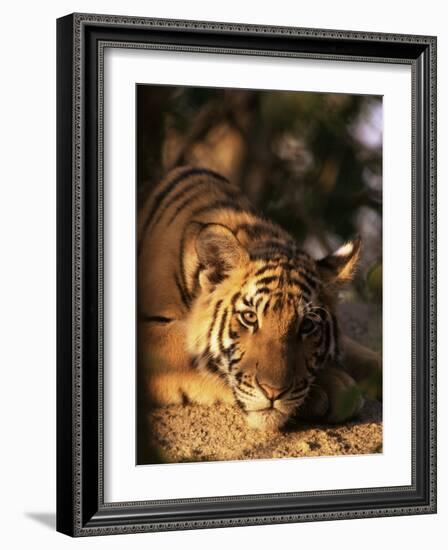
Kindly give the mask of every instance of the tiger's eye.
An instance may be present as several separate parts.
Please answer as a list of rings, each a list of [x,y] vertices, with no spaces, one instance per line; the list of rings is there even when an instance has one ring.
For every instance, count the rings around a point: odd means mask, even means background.
[[[314,330],[315,330],[316,326],[315,322],[309,318],[304,318],[300,326],[300,334],[305,335],[311,334]]]
[[[257,316],[255,312],[251,311],[243,311],[245,312],[241,312],[240,316],[244,323],[248,325],[255,325],[257,322]]]

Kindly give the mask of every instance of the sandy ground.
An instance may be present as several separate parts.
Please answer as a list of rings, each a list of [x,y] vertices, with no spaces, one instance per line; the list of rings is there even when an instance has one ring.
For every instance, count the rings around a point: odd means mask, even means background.
[[[183,405],[153,410],[147,417],[147,432],[152,444],[150,454],[145,462],[180,462],[314,456],[369,454],[382,452],[382,406],[378,401],[367,400],[365,405],[359,416],[354,420],[345,424],[333,425],[310,424],[298,421],[279,432],[262,432],[249,428],[238,408],[220,404],[213,407],[204,407],[196,405]],[[352,337],[374,349],[380,349],[380,322],[373,309],[365,304],[351,304],[341,309],[340,320],[342,326]]]

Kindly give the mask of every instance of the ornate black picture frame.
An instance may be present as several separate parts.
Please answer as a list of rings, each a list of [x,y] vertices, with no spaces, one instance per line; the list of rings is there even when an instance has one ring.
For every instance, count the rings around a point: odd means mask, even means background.
[[[57,21],[57,158],[58,299],[57,434],[57,530],[72,536],[80,536],[340,519],[435,513],[436,509],[436,38],[432,37],[189,21],[166,20],[102,15],[72,14]],[[126,48],[150,47],[170,50],[339,60],[406,64],[412,67],[412,207],[412,296],[412,484],[408,486],[277,494],[221,496],[160,501],[151,500],[150,488],[146,501],[110,503],[104,501],[103,474],[103,185],[102,177],[103,131],[102,120],[104,47],[111,43]]]

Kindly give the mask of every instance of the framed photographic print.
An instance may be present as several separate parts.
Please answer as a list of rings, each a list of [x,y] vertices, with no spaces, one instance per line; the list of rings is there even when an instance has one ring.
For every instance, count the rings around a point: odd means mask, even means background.
[[[77,536],[429,513],[436,512],[436,259],[436,38],[429,37],[83,14],[73,14],[57,21],[58,59],[58,446],[57,530]]]

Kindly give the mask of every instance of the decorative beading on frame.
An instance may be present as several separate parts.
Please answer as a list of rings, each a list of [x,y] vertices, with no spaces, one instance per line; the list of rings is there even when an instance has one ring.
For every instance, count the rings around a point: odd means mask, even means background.
[[[73,345],[73,403],[74,419],[72,429],[74,448],[73,465],[75,535],[84,536],[182,529],[198,529],[202,528],[345,519],[427,513],[436,510],[436,457],[435,452],[436,424],[435,420],[436,374],[435,370],[436,354],[436,280],[436,216],[436,143],[436,38],[427,36],[401,35],[378,33],[237,24],[95,15],[91,14],[74,14],[73,102],[73,139],[74,147],[73,170]],[[82,163],[81,150],[82,130],[81,126],[82,48],[82,26],[87,23],[112,24],[132,27],[139,26],[158,29],[180,29],[273,35],[288,35],[296,37],[308,37],[408,43],[429,45],[431,73],[430,92],[430,258],[430,418],[430,500],[428,506],[414,507],[402,507],[356,511],[286,514],[278,516],[262,515],[256,517],[156,523],[115,527],[83,527],[81,511],[81,486],[82,472],[81,449],[81,349],[82,289],[81,285],[82,265],[82,187],[81,183]],[[121,44],[114,42],[113,47],[160,49],[178,51],[200,51],[204,52],[297,57],[391,63],[412,63],[406,59],[374,58],[355,56],[319,55],[287,52],[259,51],[235,49],[138,44]],[[102,136],[103,120],[103,87],[99,85],[98,98],[99,105],[98,180],[98,192],[101,199],[103,192],[103,174],[102,170],[103,148]],[[98,218],[99,222],[99,261],[98,288],[101,304],[103,293],[103,219],[102,200],[99,200]],[[377,489],[360,489],[306,493],[321,494],[366,493]],[[102,431],[102,399],[103,381],[100,373],[99,380],[99,417]],[[413,433],[412,484],[408,489],[413,489],[415,480],[415,433]],[[99,50],[99,67],[101,82],[103,75],[103,46]],[[103,309],[101,305],[98,320],[99,335],[103,334]],[[199,500],[213,502],[231,499],[218,497]],[[194,502],[199,499],[178,499],[172,503]],[[99,338],[99,356],[102,360],[102,337]],[[100,487],[102,495],[102,461],[100,461]],[[143,503],[115,503],[114,507]],[[413,235],[415,230],[414,218],[415,201],[413,196]],[[267,495],[251,495],[253,499],[262,498]],[[415,156],[415,134],[413,140],[413,159]],[[413,415],[415,408],[415,393],[413,389]],[[388,487],[381,490],[392,491],[398,488]],[[415,111],[414,90],[413,92],[413,115]],[[229,497],[238,500],[247,496]],[[104,452],[100,441],[100,456]],[[415,311],[415,297],[411,307]],[[110,508],[107,504],[103,504],[102,509]],[[415,174],[413,174],[413,189],[415,185]]]
[[[328,29],[315,29],[296,27],[275,26],[221,22],[199,21],[137,17],[76,13],[74,17],[76,26],[86,23],[112,24],[133,27],[139,26],[160,29],[174,29],[197,30],[221,32],[247,33],[262,34],[275,36],[284,35],[320,38],[349,39],[363,41],[378,41],[423,44],[436,43],[435,37],[420,35],[397,34]]]
[[[429,398],[430,412],[430,493],[429,497],[431,510],[436,511],[436,470],[437,466],[436,447],[437,422],[436,413],[437,377],[436,367],[437,353],[436,337],[437,333],[437,286],[436,282],[437,264],[437,244],[436,240],[437,224],[436,211],[437,151],[436,143],[437,133],[437,114],[436,110],[437,94],[436,84],[437,64],[437,50],[436,41],[434,37],[430,42],[429,52],[430,58],[430,72],[432,76],[430,80],[430,179],[429,187],[430,197],[430,244],[429,248],[430,260],[429,264],[430,276],[429,287],[430,297],[429,301],[430,315],[429,329],[430,335],[430,362],[429,373],[430,377],[429,384],[430,400]]]
[[[271,524],[302,523],[317,521],[328,521],[346,519],[363,519],[377,517],[389,517],[410,514],[416,515],[429,513],[428,507],[400,507],[385,509],[374,509],[346,512],[329,512],[294,514],[282,514],[278,516],[269,515],[246,518],[237,518],[165,522],[114,527],[85,528],[77,532],[77,536],[88,536],[139,533],[161,531],[188,530],[227,527],[267,525]]]
[[[81,285],[82,267],[82,212],[81,207],[82,201],[81,168],[82,163],[81,154],[81,138],[82,134],[81,123],[82,118],[81,105],[81,28],[80,21],[75,16],[74,35],[73,86],[73,142],[74,146],[73,163],[73,180],[72,201],[73,217],[72,221],[73,229],[73,273],[72,277],[73,285],[73,333],[72,337],[73,347],[72,353],[73,369],[73,388],[72,405],[73,415],[72,438],[74,442],[73,463],[74,470],[73,475],[74,511],[75,524],[74,529],[75,533],[82,532],[81,499],[81,479],[82,471],[81,448],[81,416],[82,412],[81,391],[81,364],[82,358],[81,354],[82,344],[81,328],[82,310],[82,289]]]

